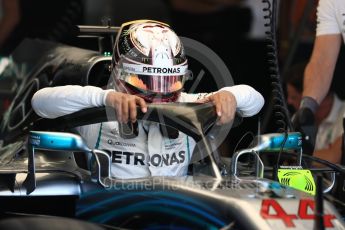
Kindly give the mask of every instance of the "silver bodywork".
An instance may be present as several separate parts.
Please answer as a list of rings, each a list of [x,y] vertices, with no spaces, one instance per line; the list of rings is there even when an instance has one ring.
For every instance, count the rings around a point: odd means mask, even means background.
[[[110,191],[113,187],[126,192],[129,184],[136,184],[138,190],[145,188],[152,192],[164,189],[169,192],[174,193],[174,191],[184,191],[192,194],[205,196],[217,202],[221,202],[227,206],[240,217],[246,221],[250,226],[254,226],[258,229],[294,229],[286,226],[282,220],[278,219],[265,219],[261,214],[263,200],[275,200],[283,207],[285,212],[291,214],[297,214],[297,210],[301,200],[313,200],[313,197],[307,194],[263,178],[245,177],[241,178],[237,177],[225,176],[220,180],[210,176],[199,174],[199,175],[176,178],[165,177],[145,178],[134,180],[128,180],[108,179],[104,181]],[[18,154],[18,151],[12,151],[6,150],[1,156],[0,171],[0,175],[6,175],[13,174],[15,183],[12,188],[3,184],[0,187],[0,197],[21,197],[68,196],[81,197],[85,191],[104,189],[99,184],[91,181],[90,172],[79,168],[75,161],[72,152],[64,152],[38,151],[35,156],[36,164],[36,169],[37,187],[31,194],[27,195],[25,187],[23,184],[27,175],[27,158],[25,153]],[[337,216],[331,221],[335,229],[344,229],[340,217],[332,205],[325,201],[325,214],[331,214]],[[295,229],[311,229],[314,224],[313,220],[303,220],[299,219],[294,221]],[[11,146],[11,150],[18,150],[24,146],[25,142],[17,142]]]

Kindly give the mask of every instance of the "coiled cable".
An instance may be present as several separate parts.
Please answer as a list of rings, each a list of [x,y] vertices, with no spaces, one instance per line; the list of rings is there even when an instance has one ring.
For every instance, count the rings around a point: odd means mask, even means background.
[[[278,132],[286,132],[293,129],[285,98],[283,91],[282,86],[279,68],[277,51],[276,26],[277,5],[276,0],[272,0],[272,5],[270,0],[262,0],[262,2],[268,5],[262,10],[268,14],[263,17],[269,21],[265,25],[266,27],[270,27],[270,31],[266,31],[266,35],[268,54],[268,58],[270,77],[271,78],[272,92],[273,108],[275,117],[277,120],[276,122],[278,126]]]
[[[265,25],[265,27],[269,27],[269,31],[266,31],[266,37],[268,53],[268,60],[269,68],[272,90],[272,94],[273,110],[275,119],[278,126],[278,132],[285,133],[285,136],[280,149],[277,159],[274,172],[273,178],[277,179],[277,173],[279,166],[281,154],[282,152],[288,136],[288,131],[293,129],[285,98],[283,91],[282,86],[279,68],[277,50],[278,50],[277,45],[276,32],[277,4],[276,0],[272,0],[272,4],[270,0],[263,0],[261,1],[267,5],[262,10],[268,14],[264,16],[264,19],[268,21]]]

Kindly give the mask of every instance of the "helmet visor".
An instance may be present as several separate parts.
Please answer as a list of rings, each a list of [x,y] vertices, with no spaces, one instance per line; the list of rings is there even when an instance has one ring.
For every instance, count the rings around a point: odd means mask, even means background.
[[[153,76],[143,75],[129,74],[126,76],[121,78],[127,83],[137,88],[145,91],[149,91],[155,93],[169,93],[181,90],[183,87],[184,76],[179,75],[177,76]]]
[[[117,78],[141,90],[154,93],[166,94],[182,90],[185,81],[191,79],[191,72],[187,70],[187,66],[175,66],[171,68],[161,68],[143,65],[123,64],[118,70]]]

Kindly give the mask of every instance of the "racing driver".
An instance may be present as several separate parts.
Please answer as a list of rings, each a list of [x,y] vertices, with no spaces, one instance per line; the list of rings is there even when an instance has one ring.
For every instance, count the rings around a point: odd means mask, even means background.
[[[122,25],[116,39],[113,52],[111,74],[115,86],[110,89],[104,89],[93,86],[84,86],[70,85],[44,88],[36,92],[32,99],[32,107],[39,116],[46,118],[54,118],[72,113],[87,108],[103,106],[114,107],[118,121],[106,122],[78,127],[78,132],[86,141],[90,148],[102,149],[110,153],[112,161],[111,171],[113,177],[125,179],[153,176],[181,176],[186,175],[191,154],[195,146],[194,140],[183,133],[171,128],[164,127],[160,124],[146,121],[136,121],[137,112],[135,107],[139,106],[144,114],[147,110],[147,103],[168,102],[209,102],[214,104],[219,119],[218,123],[223,124],[232,121],[237,109],[245,117],[253,116],[259,112],[264,103],[263,96],[247,84],[221,88],[218,92],[208,93],[189,94],[182,92],[184,82],[189,79],[189,72],[183,46],[179,38],[169,26],[160,22],[148,20],[139,20],[126,23]]]

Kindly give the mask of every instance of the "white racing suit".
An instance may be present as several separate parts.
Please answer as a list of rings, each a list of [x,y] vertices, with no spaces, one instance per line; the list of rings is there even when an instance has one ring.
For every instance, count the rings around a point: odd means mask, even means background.
[[[124,139],[120,137],[118,121],[106,122],[78,127],[79,134],[83,137],[90,148],[102,149],[110,153],[112,162],[111,171],[113,177],[125,179],[152,176],[179,176],[186,175],[191,155],[195,146],[194,140],[180,131],[178,139],[171,139],[162,136],[158,123],[143,121],[138,121],[138,125],[139,133],[137,137],[130,139]],[[32,98],[32,106],[35,112],[40,116],[46,118],[54,118],[68,114],[87,108],[104,106],[107,93],[111,90],[103,90],[97,87],[89,86],[69,86],[40,89]],[[246,117],[254,115],[259,112],[264,103],[263,96],[252,88],[246,85],[238,85],[231,87],[227,87],[220,89],[230,91],[235,96],[237,103],[237,109]],[[178,102],[192,102],[205,97],[210,94],[205,93],[197,94],[190,94],[182,93]]]

